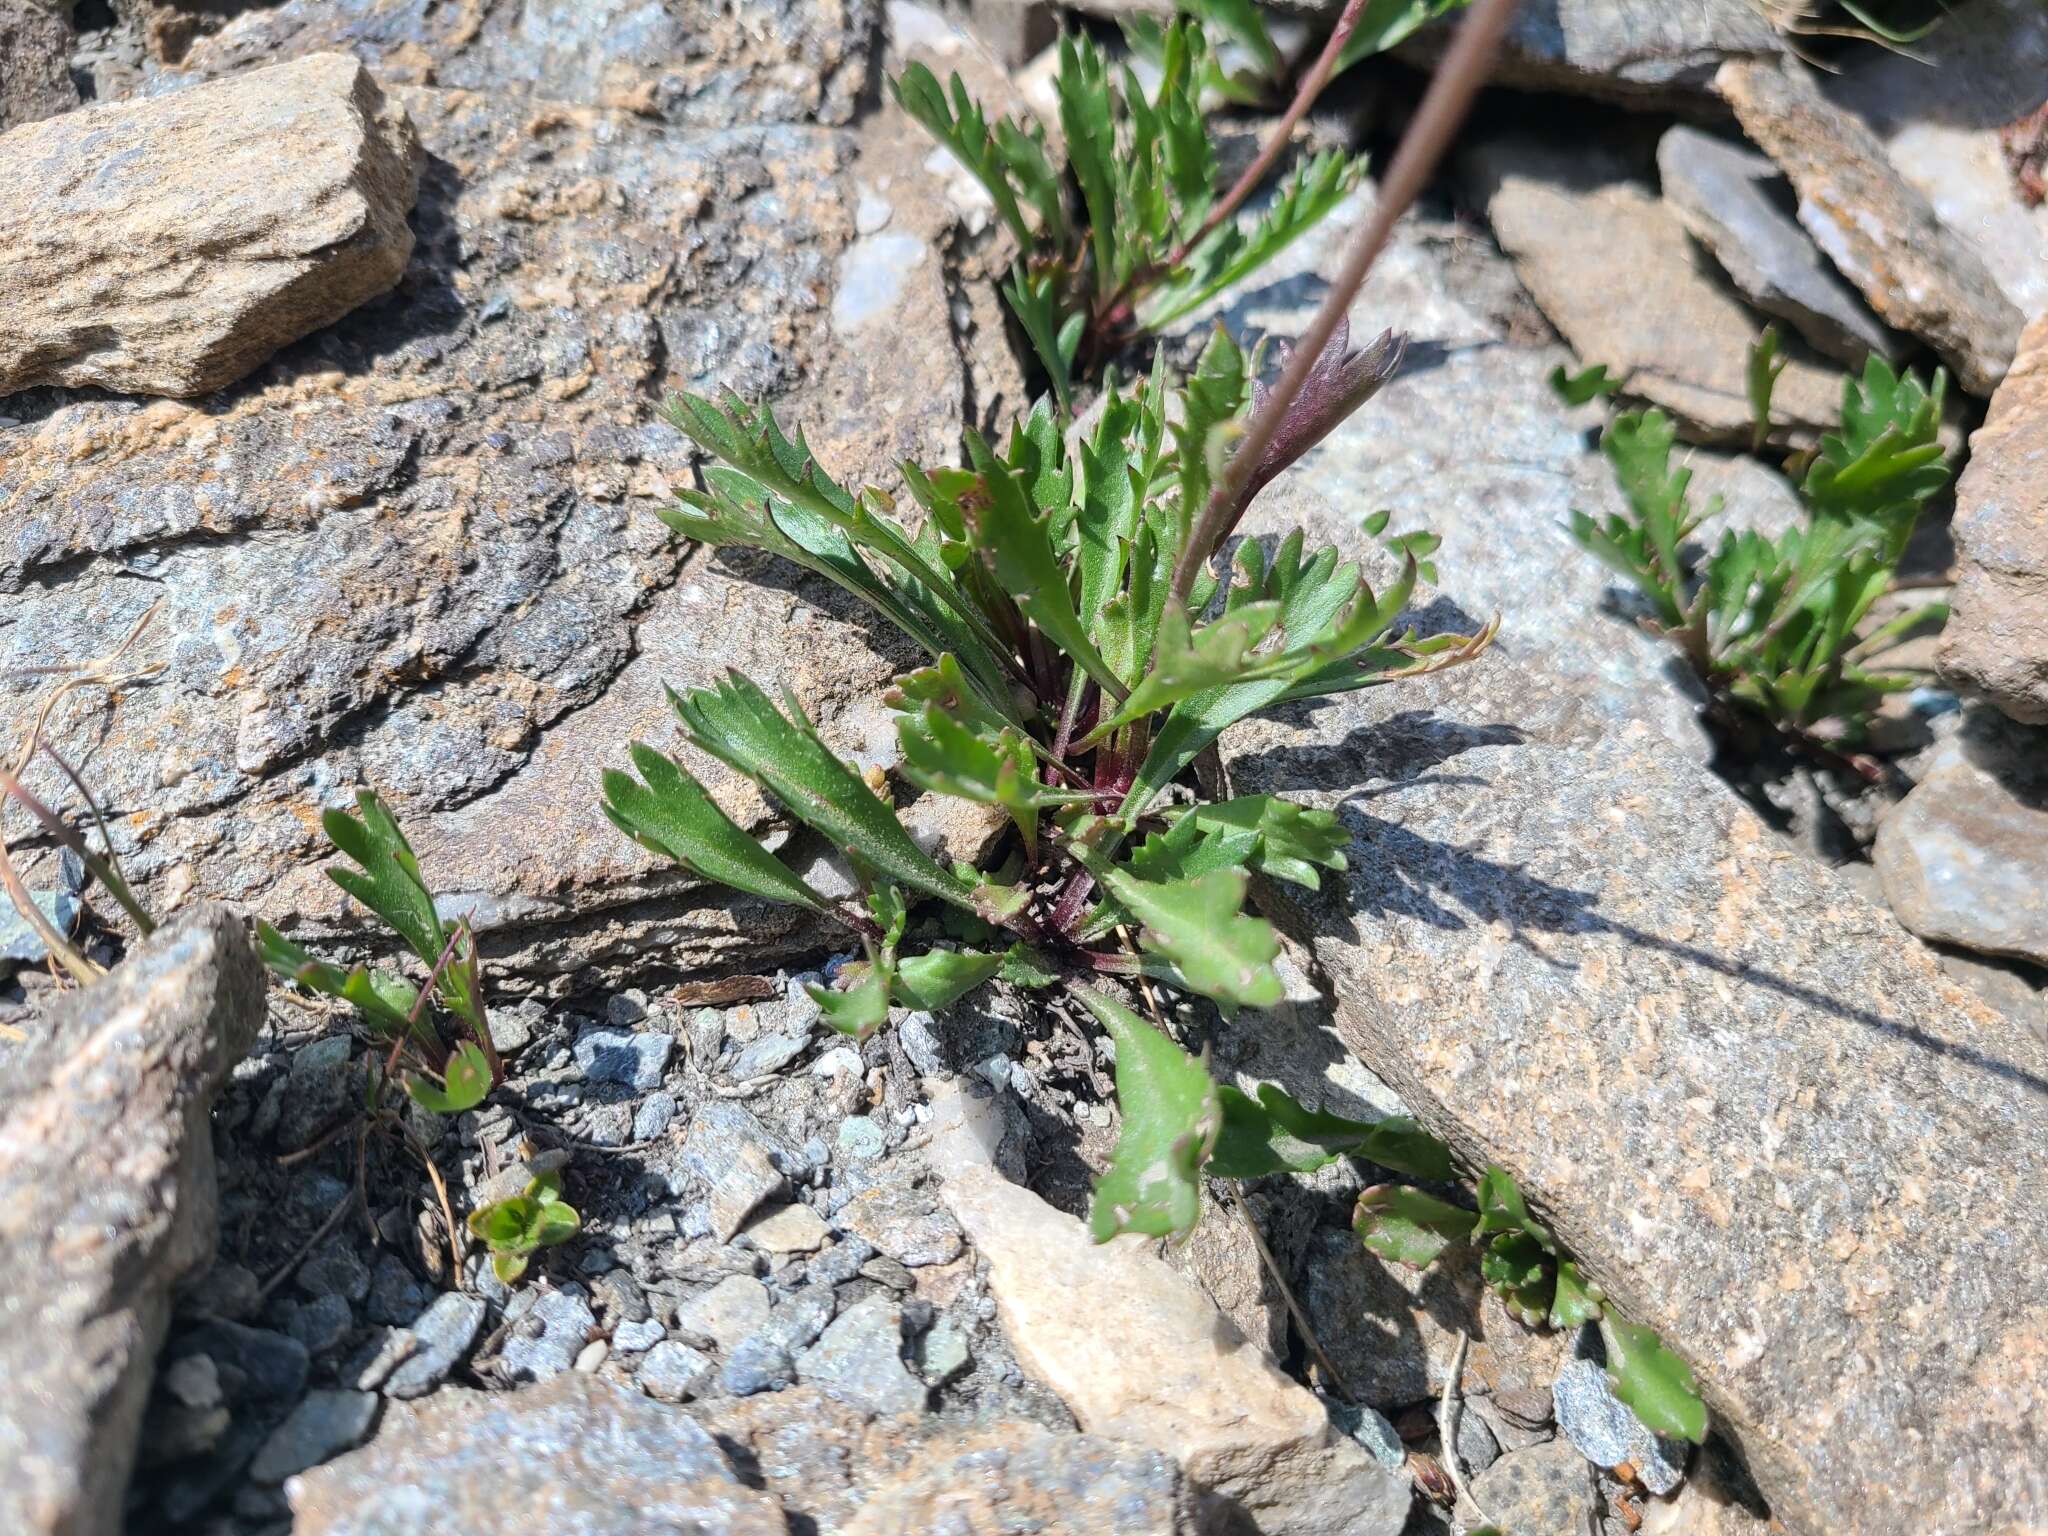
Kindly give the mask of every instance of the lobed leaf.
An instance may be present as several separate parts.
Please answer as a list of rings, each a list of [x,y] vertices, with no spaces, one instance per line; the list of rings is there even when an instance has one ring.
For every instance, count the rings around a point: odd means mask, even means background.
[[[1216,1088],[1204,1064],[1121,1004],[1090,987],[1074,992],[1110,1035],[1116,1047],[1116,1089],[1122,1124],[1109,1170],[1096,1182],[1090,1215],[1091,1233],[1099,1243],[1126,1231],[1161,1237],[1191,1230],[1200,1216],[1200,1173],[1219,1132],[1222,1114]]]
[[[1651,1432],[1698,1443],[1704,1440],[1708,1424],[1707,1408],[1698,1395],[1692,1370],[1663,1344],[1653,1331],[1603,1313],[1599,1325],[1606,1348],[1608,1376],[1616,1394]]]
[[[1421,1270],[1435,1261],[1447,1247],[1470,1238],[1475,1220],[1474,1213],[1409,1186],[1380,1184],[1362,1191],[1355,1206],[1353,1225],[1368,1250],[1388,1260]]]

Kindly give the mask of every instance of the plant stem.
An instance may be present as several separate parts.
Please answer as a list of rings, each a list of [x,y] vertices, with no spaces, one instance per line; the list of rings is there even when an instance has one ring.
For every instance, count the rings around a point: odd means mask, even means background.
[[[1211,210],[1199,228],[1169,256],[1164,266],[1169,271],[1183,264],[1194,249],[1239,209],[1284,153],[1293,132],[1329,82],[1342,51],[1364,13],[1367,0],[1348,0],[1320,55],[1301,82],[1293,100],[1256,157],[1218,203]]]
[[[1193,533],[1175,565],[1172,598],[1185,605],[1201,565],[1231,532],[1243,509],[1238,505],[1245,489],[1390,236],[1394,224],[1416,199],[1457,129],[1487,73],[1501,37],[1514,12],[1517,0],[1477,0],[1436,72],[1383,180],[1372,216],[1354,242],[1306,333],[1300,338],[1278,383],[1249,420],[1240,446],[1225,467]]]

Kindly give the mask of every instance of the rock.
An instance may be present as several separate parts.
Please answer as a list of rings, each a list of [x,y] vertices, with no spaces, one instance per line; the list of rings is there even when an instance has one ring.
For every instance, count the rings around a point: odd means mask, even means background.
[[[743,1340],[758,1332],[768,1321],[771,1300],[765,1287],[750,1275],[732,1275],[677,1309],[676,1326],[691,1334],[712,1339],[721,1351],[730,1352]]]
[[[279,1145],[286,1151],[302,1150],[330,1128],[360,1088],[351,1069],[354,1041],[346,1032],[313,1042],[294,1051],[290,1070],[282,1086],[283,1102],[276,1133]]]
[[[1902,924],[1923,938],[2048,965],[2048,727],[2019,725],[1990,710],[1974,711],[1965,728],[1937,746],[1914,788],[1880,821],[1873,856],[1887,900]]]
[[[209,1110],[234,1063],[246,1052],[264,1015],[265,979],[240,917],[210,906],[162,927],[103,980],[51,1003],[30,1044],[9,1061],[0,1099],[0,1193],[10,1214],[0,1229],[0,1369],[0,1464],[8,1468],[10,1521],[25,1535],[117,1530],[158,1346],[164,1338],[175,1284],[203,1273],[213,1259],[217,1213]]]
[[[510,1328],[499,1361],[504,1374],[514,1380],[547,1380],[569,1370],[598,1325],[580,1287],[567,1287],[544,1294]]]
[[[2028,0],[1975,0],[1962,26],[1939,26],[1900,55],[1888,49],[1861,49],[1839,57],[1822,87],[1832,102],[1857,114],[1878,137],[1894,170],[1926,198],[1937,219],[1980,257],[2013,304],[2026,316],[2048,311],[2048,202],[2031,207],[2015,193],[2014,176],[2000,143],[2000,131],[2042,106],[2048,61],[2048,16]]]
[[[284,1334],[215,1319],[178,1335],[170,1354],[179,1359],[197,1353],[211,1360],[230,1400],[239,1406],[255,1402],[290,1402],[304,1392],[310,1368],[309,1352],[298,1341]]]
[[[1385,1470],[1398,1475],[1404,1473],[1407,1465],[1407,1450],[1392,1422],[1375,1408],[1332,1401],[1327,1404],[1333,1423],[1360,1444]]]
[[[347,1239],[329,1241],[303,1261],[293,1278],[296,1288],[310,1296],[338,1295],[350,1302],[363,1301],[369,1294],[372,1283],[370,1267]]]
[[[640,1104],[635,1112],[632,1127],[633,1140],[641,1142],[652,1141],[665,1135],[674,1118],[678,1103],[672,1094],[661,1091],[650,1095]]]
[[[372,1392],[317,1390],[307,1396],[265,1442],[248,1471],[252,1481],[260,1485],[275,1485],[292,1475],[328,1461],[362,1443],[375,1420],[380,1399]]]
[[[49,956],[48,945],[39,928],[29,922],[10,901],[5,911],[0,913],[0,968],[11,974],[19,965],[43,963]],[[67,938],[73,933],[81,910],[77,897],[68,891],[45,890],[30,892],[31,902],[53,929]]]
[[[744,1047],[726,1069],[726,1074],[735,1084],[778,1073],[804,1051],[810,1042],[810,1033],[806,1031],[800,1034],[772,1034],[761,1038]]]
[[[801,1166],[797,1154],[761,1124],[743,1105],[727,1100],[713,1099],[702,1103],[693,1111],[681,1155],[683,1166],[707,1188],[715,1188],[743,1160],[755,1165],[751,1152],[761,1152],[774,1167],[787,1169]]]
[[[0,75],[0,131],[67,112],[79,105],[79,94],[68,67],[75,37],[65,9],[39,0],[0,0],[0,59],[7,63]]]
[[[391,1253],[385,1253],[377,1259],[365,1313],[371,1322],[399,1326],[409,1323],[435,1300],[434,1292],[419,1282],[404,1262]]]
[[[1657,161],[1663,196],[1695,239],[1705,246],[1738,289],[1757,308],[1788,323],[1812,348],[1860,372],[1866,355],[1874,351],[1896,363],[1905,351],[1826,261],[1796,219],[1796,200],[1772,161],[1753,150],[1681,123],[1668,130],[1658,142]]]
[[[434,1536],[447,1531],[575,1531],[584,1536],[634,1536],[651,1531],[703,1532],[707,1536],[785,1536],[787,1528],[776,1501],[741,1484],[712,1437],[680,1411],[579,1372],[537,1386],[501,1394],[448,1389],[419,1404],[393,1404],[369,1445],[287,1482],[295,1536]]]
[[[842,1536],[898,1536],[911,1532],[1026,1530],[1046,1536],[1177,1536],[1198,1529],[1179,1469],[1167,1455],[1091,1435],[1055,1434],[1039,1425],[1016,1423],[932,1445],[893,1479],[867,1495]]]
[[[766,1392],[778,1392],[790,1386],[797,1379],[794,1353],[788,1345],[775,1338],[757,1335],[743,1341],[732,1350],[719,1378],[723,1389],[734,1396],[743,1397]]]
[[[2048,461],[2048,314],[2029,325],[2008,378],[1995,395],[1984,425],[1970,438],[1970,460],[1958,484],[1953,529],[1959,563],[1951,616],[1941,636],[1939,661],[1944,677],[1992,702],[2017,721],[2048,726],[2048,488],[2044,488],[2042,465]]]
[[[397,284],[414,247],[406,218],[417,193],[420,151],[409,122],[356,58],[324,54],[160,97],[100,105],[12,131],[7,146],[10,163],[23,169],[0,192],[0,395],[47,384],[185,397],[205,394],[239,380],[288,343],[319,330]],[[110,142],[124,146],[118,159],[104,152]]]
[[[730,1241],[762,1203],[781,1194],[786,1187],[785,1178],[758,1143],[744,1144],[711,1192],[710,1203],[713,1233],[721,1243]]]
[[[654,1031],[633,1033],[613,1030],[592,1030],[580,1035],[575,1044],[573,1056],[587,1079],[593,1082],[618,1084],[644,1091],[660,1087],[675,1045],[674,1036]]]
[[[967,1329],[951,1316],[941,1318],[917,1340],[915,1352],[919,1372],[928,1386],[939,1387],[967,1370],[972,1361],[971,1340]]]
[[[184,69],[214,73],[315,50],[354,45],[379,58],[394,79],[475,90],[621,109],[673,126],[722,128],[736,121],[837,125],[850,121],[876,62],[878,8],[862,0],[834,0],[822,6],[775,0],[743,19],[698,0],[651,7],[638,0],[598,0],[450,16],[436,6],[394,5],[388,0],[287,0],[191,46]]]
[[[303,1305],[284,1303],[291,1313],[287,1326],[290,1333],[315,1357],[324,1355],[340,1347],[354,1328],[354,1318],[349,1302],[339,1294],[327,1293]]]
[[[1491,1466],[1501,1453],[1501,1447],[1485,1420],[1481,1416],[1467,1412],[1460,1414],[1456,1428],[1456,1449],[1467,1471],[1475,1474]]]
[[[1922,338],[1948,363],[1964,390],[1988,397],[2011,361],[2023,318],[1973,250],[1937,220],[1925,197],[1896,173],[1877,138],[1856,117],[1830,104],[1801,65],[1788,61],[1731,61],[1716,74],[1716,87],[1734,110],[1744,132],[1782,168],[1799,195],[1797,218],[1843,275],[1862,292],[1879,318],[1893,328]]]
[[[877,1251],[910,1268],[949,1263],[960,1255],[963,1245],[960,1227],[933,1191],[896,1184],[880,1184],[858,1196],[840,1209],[835,1218],[840,1228],[861,1238]]]
[[[1493,1523],[1517,1536],[1577,1536],[1596,1507],[1594,1477],[1586,1461],[1569,1443],[1558,1440],[1506,1454],[1472,1481],[1472,1497]]]
[[[620,1355],[644,1353],[663,1340],[666,1331],[658,1319],[649,1317],[638,1321],[623,1322],[615,1326],[611,1341],[614,1353]]]
[[[437,1386],[468,1356],[487,1313],[487,1305],[481,1297],[459,1292],[448,1292],[437,1298],[410,1326],[416,1342],[413,1352],[393,1372],[384,1388],[388,1396],[404,1400],[422,1396]]]
[[[841,1122],[836,1138],[840,1152],[854,1161],[871,1161],[883,1155],[887,1149],[886,1134],[881,1125],[871,1117],[863,1115],[851,1115]]]
[[[1555,1420],[1562,1434],[1588,1461],[1610,1469],[1625,1463],[1632,1465],[1640,1482],[1654,1494],[1669,1494],[1683,1481],[1690,1446],[1653,1435],[1615,1394],[1603,1365],[1591,1359],[1577,1358],[1567,1362],[1553,1386]]]
[[[1280,1300],[1244,1222],[1220,1201],[1207,1202],[1195,1229],[1182,1240],[1166,1246],[1165,1256],[1175,1269],[1198,1284],[1243,1335],[1278,1361],[1286,1357],[1288,1324],[1284,1305]]]
[[[835,1318],[814,1344],[797,1358],[798,1378],[804,1384],[819,1387],[832,1396],[881,1416],[921,1412],[926,1403],[926,1387],[904,1364],[901,1311],[895,1302],[877,1295],[855,1304]]]
[[[1673,209],[1627,175],[1623,157],[1585,145],[1549,146],[1519,138],[1497,138],[1483,143],[1463,160],[1498,240],[1536,301],[1585,365],[1605,364],[1627,394],[1663,408],[1691,441],[1747,443],[1752,423],[1745,378],[1747,351],[1762,327],[1736,295],[1703,271],[1684,226]],[[1788,364],[1773,395],[1773,418],[1805,441],[1836,424],[1840,407],[1840,378],[1804,357],[1796,343],[1787,343]]]
[[[1230,1325],[1201,1293],[1133,1240],[1095,1246],[1082,1224],[984,1167],[967,1166],[946,1175],[944,1198],[989,1268],[990,1286],[1020,1364],[1061,1396],[1086,1431],[1132,1442],[1176,1457],[1196,1487],[1226,1506],[1233,1504],[1270,1536],[1397,1534],[1408,1516],[1410,1489],[1334,1428],[1315,1397],[1283,1375]]]
[[[811,1387],[795,1386],[773,1394],[719,1399],[693,1405],[691,1414],[759,1478],[760,1485],[780,1501],[796,1529],[843,1535],[876,1486],[906,1468],[922,1446],[920,1421],[875,1421],[872,1415]]]
[[[1654,1329],[1694,1370],[1720,1425],[1740,1445],[1772,1509],[1791,1531],[1847,1535],[2023,1526],[2048,1514],[2048,1485],[2021,1467],[2045,1466],[2041,1327],[2048,1244],[2027,1215],[2048,1172],[2048,1053],[1952,985],[1890,918],[1770,834],[1720,783],[1679,758],[1650,725],[1618,723],[1587,706],[1574,681],[1496,654],[1475,665],[1239,727],[1222,744],[1236,793],[1285,792],[1334,809],[1353,833],[1349,873],[1309,900],[1269,891],[1268,904],[1315,946],[1344,1040],[1468,1166],[1501,1165],[1624,1316]],[[1310,539],[1350,540],[1351,503],[1311,521]],[[1936,1218],[1931,1209],[1967,1189],[1970,1220]],[[1271,510],[1254,505],[1246,532],[1271,532]],[[1870,1447],[1911,1443],[1912,1457],[1873,1457]]]
[[[682,1402],[699,1395],[718,1371],[715,1362],[702,1352],[673,1340],[661,1340],[649,1349],[638,1367],[637,1379],[642,1389],[665,1402]]]
[[[825,1223],[809,1206],[792,1203],[754,1221],[744,1229],[745,1235],[764,1251],[774,1254],[813,1253],[826,1244],[831,1233]]]
[[[1752,1489],[1741,1495],[1734,1490],[1740,1475],[1721,1476],[1712,1444],[1700,1456],[1700,1463],[1674,1498],[1642,1500],[1640,1536],[1769,1536],[1779,1528],[1756,1500]]]
[[[914,841],[927,853],[948,867],[959,861],[980,868],[1012,826],[1008,813],[1000,806],[987,805],[927,790],[901,812],[901,820]]]
[[[650,954],[679,972],[763,970],[820,947],[814,922],[705,884],[626,840],[603,819],[592,773],[635,738],[662,740],[673,727],[662,685],[702,685],[732,667],[796,692],[836,750],[887,767],[898,748],[878,687],[917,656],[822,581],[758,587],[756,562],[692,556],[652,515],[693,472],[693,452],[658,415],[666,388],[736,389],[797,425],[788,396],[800,380],[807,439],[841,478],[890,486],[900,458],[949,463],[958,452],[968,370],[948,288],[954,216],[928,192],[941,179],[893,153],[923,133],[891,108],[844,128],[875,64],[872,0],[685,12],[640,1],[479,7],[473,17],[384,0],[293,0],[192,44],[184,78],[345,46],[371,58],[427,149],[414,257],[397,289],[288,349],[242,384],[193,404],[48,394],[10,405],[0,444],[0,708],[14,716],[44,687],[23,669],[112,651],[158,597],[166,598],[133,659],[175,662],[153,685],[52,721],[57,749],[93,760],[101,803],[150,809],[113,832],[129,876],[153,910],[219,897],[269,919],[321,953],[386,940],[319,872],[330,856],[316,814],[367,782],[387,794],[448,914],[470,917],[500,978],[644,970]],[[861,181],[884,173],[901,205],[890,231],[913,231],[932,248],[881,325],[893,346],[834,336],[829,311]],[[776,842],[786,832],[730,773],[698,765],[723,804]],[[992,321],[972,347],[976,377],[1008,354],[993,286],[979,283]]]

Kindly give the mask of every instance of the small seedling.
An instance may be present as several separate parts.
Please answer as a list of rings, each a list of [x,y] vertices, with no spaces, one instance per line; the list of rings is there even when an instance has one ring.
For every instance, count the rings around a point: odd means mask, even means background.
[[[550,1171],[534,1177],[522,1194],[481,1206],[471,1212],[467,1223],[470,1233],[489,1248],[494,1276],[505,1285],[515,1284],[524,1274],[533,1254],[544,1248],[558,1245],[574,1237],[581,1227],[579,1212],[562,1200],[560,1173]]]
[[[263,921],[257,924],[260,953],[268,966],[286,980],[349,1003],[375,1034],[390,1042],[394,1064],[405,1062],[404,1090],[422,1108],[441,1114],[459,1113],[483,1102],[499,1073],[483,999],[479,958],[473,934],[465,921],[444,922],[421,876],[416,857],[395,819],[372,790],[357,793],[358,815],[331,809],[321,819],[329,838],[357,867],[330,866],[325,873],[342,889],[385,922],[428,970],[424,989],[397,973],[356,964],[347,970],[316,958]],[[461,1037],[450,1045],[436,1016],[445,1014]]]
[[[1645,626],[1675,642],[1710,693],[1771,721],[1796,741],[1811,741],[1821,729],[1844,743],[1859,742],[1882,695],[1921,685],[1920,673],[1873,671],[1869,663],[1905,636],[1946,618],[1944,603],[1920,605],[1865,634],[1862,628],[1875,603],[1891,589],[1920,511],[1949,483],[1951,472],[1937,438],[1946,376],[1937,370],[1930,388],[1871,354],[1860,380],[1845,380],[1841,429],[1824,437],[1798,483],[1805,519],[1774,537],[1751,530],[1725,532],[1711,553],[1701,558],[1691,540],[1721,508],[1718,497],[1696,510],[1687,499],[1690,470],[1671,466],[1674,426],[1659,410],[1619,415],[1601,439],[1630,510],[1601,520],[1574,510],[1570,530],[1577,541],[1634,586],[1652,609]],[[1769,433],[1769,400],[1780,368],[1775,331],[1767,330],[1753,351],[1747,379],[1762,438]],[[1591,372],[1556,381],[1567,400],[1583,401]]]

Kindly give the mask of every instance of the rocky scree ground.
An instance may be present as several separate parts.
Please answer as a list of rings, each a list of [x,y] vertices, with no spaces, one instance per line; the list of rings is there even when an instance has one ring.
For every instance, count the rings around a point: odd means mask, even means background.
[[[359,1209],[351,1118],[364,1057],[340,1020],[279,994],[218,1099],[219,1256],[183,1293],[147,1397],[129,1525],[229,1532],[495,1526],[503,1512],[631,1530],[649,1511],[723,1531],[930,1529],[973,1486],[1089,1530],[1318,1529],[1317,1500],[1370,1530],[1472,1523],[1406,1491],[1441,1461],[1433,1408],[1460,1330],[1474,1335],[1456,1452],[1480,1508],[1512,1529],[1763,1530],[1760,1501],[1738,1466],[1653,1443],[1589,1373],[1580,1341],[1530,1334],[1454,1274],[1395,1272],[1359,1250],[1347,1218],[1368,1167],[1265,1182],[1243,1194],[1328,1361],[1317,1361],[1227,1198],[1182,1249],[1121,1283],[1163,1319],[1207,1296],[1257,1353],[1322,1391],[1352,1456],[1322,1443],[1313,1397],[1232,1354],[1280,1428],[1234,1443],[1191,1411],[1159,1417],[1107,1348],[1075,1364],[1006,1244],[1040,1224],[1050,1252],[1115,1137],[1108,1059],[1094,1030],[999,987],[943,1018],[906,1017],[858,1050],[824,1033],[794,971],[825,960],[825,937],[656,869],[596,816],[591,765],[664,728],[661,692],[736,666],[789,683],[848,757],[887,768],[895,747],[875,694],[906,656],[816,583],[671,547],[648,510],[692,465],[653,409],[672,385],[781,398],[836,472],[886,484],[898,456],[948,457],[963,421],[1000,422],[1025,389],[986,279],[1007,265],[982,203],[877,92],[878,72],[911,49],[1005,93],[1002,72],[942,19],[906,8],[772,6],[746,26],[707,7],[289,1],[232,17],[141,2],[57,42],[98,101],[222,90],[205,126],[228,134],[264,66],[352,53],[387,102],[393,153],[417,137],[417,193],[341,173],[331,183],[402,214],[416,244],[396,284],[193,403],[14,383],[0,428],[0,638],[9,717],[44,696],[48,658],[107,657],[147,614],[127,687],[61,699],[49,723],[103,797],[125,865],[160,913],[226,897],[318,944],[360,935],[324,879],[311,808],[365,781],[392,795],[436,885],[483,935],[511,1079],[487,1107],[443,1124],[421,1116],[456,1212],[558,1166],[586,1227],[508,1292],[471,1256],[458,1289],[438,1202],[414,1163],[373,1149]],[[1687,139],[1725,58],[1788,73],[1730,101],[1807,89],[1768,31],[1684,7],[1648,42],[1523,24],[1513,79],[1627,101],[1645,116],[1499,98],[1437,201],[1404,225],[1353,318],[1415,334],[1409,369],[1318,453],[1329,505],[1385,506],[1445,534],[1440,622],[1505,610],[1502,658],[1541,683],[1441,700],[1323,741],[1285,721],[1243,771],[1365,794],[1513,760],[1528,737],[1563,763],[1589,733],[1622,732],[1653,762],[1716,758],[1796,849],[1883,897],[2011,1022],[1980,1013],[1960,1046],[2026,1078],[2025,1035],[2045,1029],[2037,903],[2039,725],[2018,685],[1956,671],[1982,704],[1930,685],[1885,724],[1906,802],[1790,759],[1733,761],[1666,660],[1558,529],[1568,508],[1614,505],[1607,468],[1543,382],[1558,363],[1607,362],[1702,444],[1692,463],[1748,519],[1788,515],[1772,463],[1740,454],[1740,350],[1765,314],[1837,357],[1845,330],[1908,358],[1931,346],[1985,395],[2039,297],[2040,218],[2001,201],[1979,154],[2005,106],[1935,113],[1968,174],[1929,179],[1923,121],[1874,84],[1900,66],[1859,53],[1790,141],[1761,129],[1734,190],[1683,184]],[[1429,852],[1450,837],[1352,806],[1365,851],[1396,870],[1359,897],[1388,931],[1450,935],[1441,970],[1477,986],[1394,999],[1456,1023],[1483,1015],[1504,962],[1518,999],[1547,997],[1526,933],[1576,933],[1574,881],[1471,884]],[[1391,1090],[1350,1055],[1378,1026],[1357,1007],[1387,980],[1322,942],[1295,955],[1291,1004],[1275,1016],[1192,1021],[1225,1071],[1360,1115],[1457,1100],[1427,1068]],[[2048,566],[2020,464],[2035,410],[2025,349],[1959,495],[1964,592],[1975,559],[2021,590]],[[1991,207],[1997,246],[1935,263],[1940,327],[1879,291],[1888,270],[1831,245],[1796,186],[1822,154],[1849,155],[1893,241],[1970,240]],[[993,1166],[1047,1203],[961,1207],[936,1111],[965,1093],[993,1123]],[[1230,325],[1299,329],[1349,212],[1221,308]],[[2042,40],[2038,14],[1977,0],[1971,16],[2006,35],[1994,95],[2015,100]],[[1884,955],[1914,947],[1870,908],[1804,904],[1777,919],[1804,935],[1849,918]],[[251,296],[229,295],[151,337],[173,357],[209,327],[246,336]],[[38,894],[65,927],[81,921],[81,875],[53,855],[28,864]],[[2013,652],[2011,621],[1959,600],[1947,645]],[[1668,981],[1621,969],[1615,1016],[1653,1018]],[[1718,224],[1792,265],[1759,273],[1715,262]],[[8,1017],[33,1031],[50,989],[33,965],[16,974]],[[1618,281],[1670,325],[1613,328]],[[1982,33],[1955,26],[1929,45],[1960,69]],[[1806,360],[1808,417],[1825,424],[1827,365]],[[300,214],[289,198],[241,238],[280,238]],[[1915,571],[1945,581],[1957,557],[1934,536]],[[1818,251],[1825,299],[1785,300]],[[1569,1148],[1593,1112],[1577,1106],[1545,1134]],[[1660,929],[1708,921],[1690,886]],[[1602,145],[1561,172],[1546,142]],[[1742,1327],[1716,1320],[1704,1346],[1737,1350]],[[1923,978],[1931,1020],[1962,1005]],[[1730,855],[1700,840],[1684,879]],[[371,1502],[431,1486],[459,1502]],[[1941,67],[1910,84],[1946,101]],[[634,1454],[582,1461],[595,1438]]]

